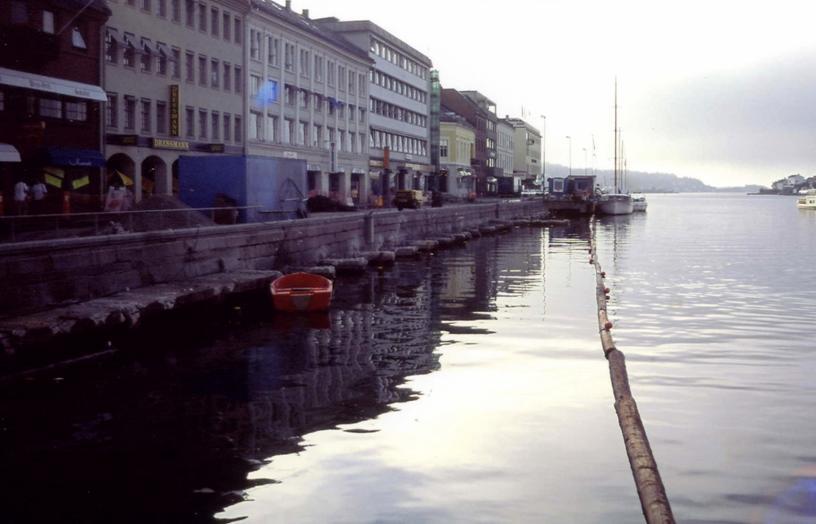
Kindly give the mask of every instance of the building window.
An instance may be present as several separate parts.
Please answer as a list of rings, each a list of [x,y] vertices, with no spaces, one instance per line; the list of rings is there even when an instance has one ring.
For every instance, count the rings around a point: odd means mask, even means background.
[[[299,89],[298,92],[297,96],[298,100],[298,104],[301,109],[307,109],[308,107],[308,99],[306,91],[302,89]]]
[[[125,46],[124,44],[123,60],[122,62],[124,66],[131,67],[135,67],[135,48],[133,44],[134,36],[128,33],[124,33],[124,38]]]
[[[147,133],[151,132],[151,104],[150,100],[142,99],[141,102],[141,131]]]
[[[166,54],[166,48],[165,44],[157,43],[157,72],[162,75],[165,75],[167,72],[167,64],[168,58]]]
[[[198,122],[199,132],[199,138],[203,139],[207,139],[207,111],[199,108],[199,118]]]
[[[211,59],[210,76],[211,74],[211,87],[217,89],[220,85],[220,78],[219,80],[220,68],[219,61],[215,59]]]
[[[322,98],[320,94],[314,93],[313,96],[312,104],[315,112],[321,112],[322,110]]]
[[[76,48],[83,49],[87,49],[87,45],[85,39],[82,34],[82,32],[79,27],[74,27],[72,31],[72,45]]]
[[[176,48],[172,48],[172,78],[180,78],[180,49]]]
[[[356,80],[356,73],[349,71],[348,76],[348,90],[349,94],[353,95],[355,94]]]
[[[229,41],[231,38],[231,17],[229,13],[223,11],[222,16],[222,35],[225,40]]]
[[[228,114],[223,114],[223,140],[226,142],[230,141],[231,127],[231,116]]]
[[[282,142],[286,144],[292,144],[295,137],[294,121],[290,119],[285,119],[283,127],[283,138]]]
[[[198,3],[198,11],[199,19],[198,28],[200,31],[207,32],[207,12],[206,5],[202,3]]]
[[[365,113],[366,113],[365,109],[361,108],[358,109],[359,113],[359,121],[360,123],[364,123],[365,121]]]
[[[256,75],[250,75],[250,90],[249,94],[251,98],[257,96],[260,90],[261,78]]]
[[[294,104],[294,89],[291,85],[286,85],[284,89],[285,93],[285,104],[291,106],[295,105]]]
[[[84,102],[65,102],[65,118],[70,121],[74,121],[83,122],[87,121],[87,103],[83,101]]]
[[[190,107],[186,107],[185,117],[186,135],[189,138],[195,138],[194,129],[194,108]]]
[[[301,76],[308,78],[310,75],[310,58],[308,50],[300,49],[300,72]]]
[[[211,8],[210,18],[211,34],[216,37],[218,36],[219,28],[219,11],[216,7]]]
[[[167,131],[167,117],[166,104],[165,102],[157,101],[156,104],[156,132],[160,134],[165,134]]]
[[[205,56],[199,56],[198,60],[199,74],[199,84],[203,86],[207,86],[207,60]]]
[[[190,27],[194,27],[195,17],[195,10],[196,4],[194,0],[186,0],[185,6],[186,16],[186,25]]]
[[[223,63],[223,86],[224,90],[229,91],[231,88],[231,66],[227,63]],[[226,114],[225,117],[226,119]]]
[[[306,133],[307,123],[300,121],[297,127],[297,144],[302,145],[306,145]]]
[[[62,102],[59,100],[53,99],[39,98],[39,115],[43,117],[62,118]]]
[[[234,115],[234,131],[233,136],[235,142],[242,142],[242,124],[240,115]]]
[[[113,93],[107,93],[106,120],[106,125],[109,127],[116,128],[118,125],[118,98],[117,94]]]
[[[289,43],[285,43],[284,48],[284,64],[286,71],[293,71],[295,58],[294,59],[295,50],[295,46]]]
[[[220,114],[214,111],[211,115],[211,139],[216,140],[219,138],[220,128]]]
[[[234,20],[234,42],[239,45],[242,41],[241,32],[241,20],[237,16]],[[238,141],[238,138],[235,139]]]
[[[358,95],[362,97],[363,96],[365,96],[366,88],[366,77],[364,74],[360,74],[358,77],[359,84],[358,89]]]
[[[136,101],[134,97],[127,96],[125,97],[124,114],[125,119],[124,124],[125,129],[130,130],[135,130],[135,113]]]
[[[248,137],[249,140],[261,140],[262,132],[262,118],[260,114],[256,112],[250,112],[249,116]]]
[[[118,44],[111,31],[107,31],[105,37],[105,58],[107,62],[113,64],[117,63],[118,59]]]
[[[242,73],[241,67],[236,65],[234,68],[234,89],[236,93],[240,93],[242,90],[242,82],[241,71]]]
[[[345,91],[346,71],[345,66],[338,66],[338,87],[340,91]]]
[[[150,11],[151,7],[151,0],[142,0],[142,9],[146,11]]]
[[[141,54],[140,65],[141,71],[146,73],[151,71],[152,63],[152,54],[150,48],[150,41],[143,38],[141,42]]]
[[[322,126],[318,124],[313,124],[312,131],[313,131],[312,140],[312,147],[316,148],[320,148],[321,144]]]
[[[266,131],[266,141],[273,143],[277,140],[277,124],[278,120],[277,117],[271,116],[267,116],[266,119],[267,124]]]
[[[335,81],[336,65],[334,62],[328,61],[327,80],[327,84],[330,86],[334,86]]]
[[[185,55],[185,75],[186,81],[190,82],[194,82],[194,54],[188,50]]]
[[[262,36],[260,31],[254,29],[250,29],[250,58],[256,60],[261,60],[261,38]]]
[[[166,0],[157,0],[158,4],[158,16],[162,17],[166,17]]]
[[[180,22],[181,18],[181,3],[180,5],[181,0],[171,0],[172,21],[176,22]]]
[[[11,24],[27,24],[29,16],[28,13],[28,7],[24,1],[14,0],[11,3]]]
[[[280,40],[271,36],[267,36],[268,54],[268,64],[271,66],[278,67],[280,64],[280,55],[279,57],[280,49]]]
[[[440,143],[440,153],[439,153],[441,158],[447,158],[448,156],[448,145],[446,140],[441,140]]]
[[[323,57],[315,55],[314,58],[314,75],[315,81],[319,82],[323,82]]]
[[[54,12],[47,10],[42,10],[42,31],[50,34],[54,34],[55,30],[55,21]]]

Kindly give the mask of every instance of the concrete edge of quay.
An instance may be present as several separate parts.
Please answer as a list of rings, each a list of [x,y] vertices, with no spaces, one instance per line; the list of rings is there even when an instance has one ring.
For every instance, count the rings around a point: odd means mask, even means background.
[[[327,260],[359,257],[365,253],[391,251],[396,259],[408,248],[438,246],[438,239],[464,238],[486,226],[492,231],[530,222],[529,218],[541,216],[546,210],[540,201],[501,201],[487,204],[467,204],[407,211],[386,210],[333,214],[297,220],[52,240],[0,245],[0,296],[6,297],[0,304],[0,345],[9,357],[22,348],[37,345],[64,335],[78,335],[105,328],[134,329],[145,318],[200,303],[219,301],[232,295],[262,291],[284,268],[318,265]]]

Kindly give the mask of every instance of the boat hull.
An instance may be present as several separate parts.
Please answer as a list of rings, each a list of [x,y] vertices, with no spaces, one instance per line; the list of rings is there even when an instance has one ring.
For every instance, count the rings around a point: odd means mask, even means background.
[[[633,203],[631,197],[628,195],[606,195],[597,205],[598,212],[602,214],[611,215],[622,215],[631,214],[633,211]]]
[[[322,276],[306,273],[294,273],[279,278],[270,284],[270,290],[274,308],[279,311],[296,312],[317,312],[329,310],[333,291],[332,281]]]

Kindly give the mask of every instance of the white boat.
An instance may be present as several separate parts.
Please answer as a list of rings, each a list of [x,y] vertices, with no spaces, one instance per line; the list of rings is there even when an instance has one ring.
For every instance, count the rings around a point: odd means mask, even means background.
[[[631,214],[633,211],[633,200],[630,194],[620,193],[605,194],[601,197],[597,205],[600,213],[608,215],[622,215]]]
[[[645,195],[639,194],[632,195],[633,209],[634,212],[645,212],[647,209],[648,203],[647,203]]]
[[[614,140],[615,149],[614,160],[614,192],[602,195],[598,201],[596,209],[599,213],[609,215],[626,215],[633,213],[633,203],[631,195],[627,192],[624,192],[622,188],[623,169],[619,162],[623,158],[619,158],[618,152],[619,146],[619,130],[617,120],[617,81],[615,81],[615,103],[614,107],[615,111]]]
[[[816,209],[816,189],[810,189],[804,197],[798,199],[797,204],[798,209]]]

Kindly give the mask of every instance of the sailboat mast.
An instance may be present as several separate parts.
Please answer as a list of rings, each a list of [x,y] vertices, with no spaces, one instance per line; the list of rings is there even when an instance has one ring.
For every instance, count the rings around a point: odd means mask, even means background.
[[[618,134],[617,111],[617,79],[615,76],[614,99],[614,183],[615,193],[618,193]]]

